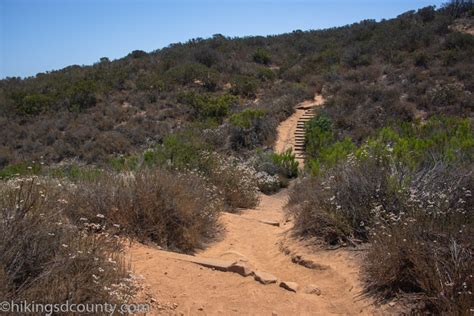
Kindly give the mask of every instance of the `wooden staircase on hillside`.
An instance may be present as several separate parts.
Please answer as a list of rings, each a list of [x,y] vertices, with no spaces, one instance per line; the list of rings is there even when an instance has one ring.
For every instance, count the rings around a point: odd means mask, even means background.
[[[294,151],[295,155],[298,160],[304,160],[306,155],[305,152],[305,124],[314,117],[316,113],[314,108],[306,108],[304,113],[297,122],[297,126],[295,132],[295,140]]]

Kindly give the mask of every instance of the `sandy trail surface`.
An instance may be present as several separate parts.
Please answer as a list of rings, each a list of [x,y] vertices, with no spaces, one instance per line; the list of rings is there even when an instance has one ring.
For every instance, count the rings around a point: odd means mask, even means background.
[[[379,314],[370,300],[361,296],[362,288],[359,276],[360,258],[358,252],[342,250],[323,250],[311,251],[300,242],[290,237],[291,221],[285,218],[284,208],[288,198],[288,189],[271,196],[262,195],[258,208],[244,210],[237,214],[223,213],[220,220],[224,229],[222,239],[210,245],[192,257],[178,254],[139,244],[133,244],[129,249],[135,273],[143,278],[141,282],[143,284],[142,299],[153,303],[153,309],[150,314],[187,315],[366,315]],[[253,275],[245,277],[237,273],[221,271],[191,262],[195,258],[210,258],[224,262],[239,262],[253,271],[263,272],[279,279],[276,283],[265,285],[257,281]],[[291,134],[295,117],[291,117],[280,128],[276,149],[282,151],[291,141]],[[297,282],[298,287],[295,293],[279,286],[281,281]],[[313,107],[322,103],[322,99],[306,102]]]

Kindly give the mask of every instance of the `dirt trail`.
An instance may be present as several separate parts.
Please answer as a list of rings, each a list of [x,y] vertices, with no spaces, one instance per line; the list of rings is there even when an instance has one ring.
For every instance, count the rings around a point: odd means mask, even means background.
[[[238,214],[224,213],[221,217],[222,224],[225,229],[223,239],[210,245],[192,257],[172,253],[139,244],[131,245],[130,252],[135,273],[143,276],[144,298],[156,302],[153,314],[190,315],[354,315],[370,315],[376,313],[371,302],[361,297],[361,287],[358,268],[360,259],[356,253],[342,250],[310,252],[303,244],[289,237],[292,221],[286,221],[283,210],[288,198],[288,189],[271,196],[261,195],[261,202],[257,208],[245,210]],[[212,258],[227,262],[239,261],[256,271],[262,271],[273,275],[278,279],[277,283],[264,285],[256,281],[253,276],[244,277],[236,273],[220,271],[189,262],[190,258]],[[291,142],[292,123],[285,121],[279,131],[278,151]],[[300,286],[295,293],[279,287],[280,280],[295,282]],[[311,285],[319,289],[308,295],[307,287]],[[308,103],[316,105],[321,104],[321,99]],[[294,117],[288,119],[294,121]]]

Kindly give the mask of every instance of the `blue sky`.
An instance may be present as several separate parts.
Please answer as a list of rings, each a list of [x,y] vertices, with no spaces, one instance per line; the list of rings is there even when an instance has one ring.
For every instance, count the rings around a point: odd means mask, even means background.
[[[403,12],[429,5],[441,5],[444,1],[430,0],[285,0],[146,0],[0,0],[0,79],[9,76],[30,76],[43,71],[59,69],[72,64],[86,65],[94,63],[104,56],[114,59],[122,57],[137,49],[150,51],[166,46],[171,43],[185,41],[192,38],[201,37],[205,38],[217,33],[229,36],[264,35],[285,33],[298,29],[304,30],[324,28],[343,25],[366,19],[392,18]]]

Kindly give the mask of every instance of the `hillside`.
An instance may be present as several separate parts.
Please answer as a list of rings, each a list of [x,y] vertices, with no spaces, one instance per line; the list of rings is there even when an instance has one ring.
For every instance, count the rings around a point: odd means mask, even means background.
[[[104,304],[144,303],[151,314],[315,314],[419,314],[466,315],[472,312],[474,233],[474,39],[472,32],[474,9],[472,1],[454,0],[438,9],[430,6],[383,21],[367,20],[343,27],[262,37],[229,38],[221,35],[176,44],[151,52],[135,51],[116,61],[105,57],[91,66],[73,66],[23,79],[10,77],[0,81],[0,299],[7,303],[23,300],[49,303]]]
[[[224,134],[219,143],[213,146],[215,150],[248,149],[273,143],[277,123],[290,115],[294,104],[321,91],[328,98],[327,111],[334,121],[340,138],[348,135],[358,142],[375,130],[394,120],[412,121],[440,114],[472,116],[473,64],[473,40],[471,35],[450,30],[449,26],[463,13],[447,9],[437,11],[431,6],[415,12],[407,12],[394,19],[377,22],[369,20],[343,27],[318,31],[296,31],[278,36],[233,38],[216,35],[209,39],[195,39],[149,53],[134,51],[124,58],[113,61],[103,58],[92,66],[75,66],[25,79],[11,78],[0,81],[0,122],[4,128],[0,136],[0,166],[43,158],[47,162],[57,162],[70,158],[77,158],[88,163],[103,161],[113,155],[135,152],[161,142],[167,134],[190,125],[197,125]],[[246,108],[263,109],[265,116],[257,134],[247,131],[252,141],[244,140],[234,134],[230,117]]]

